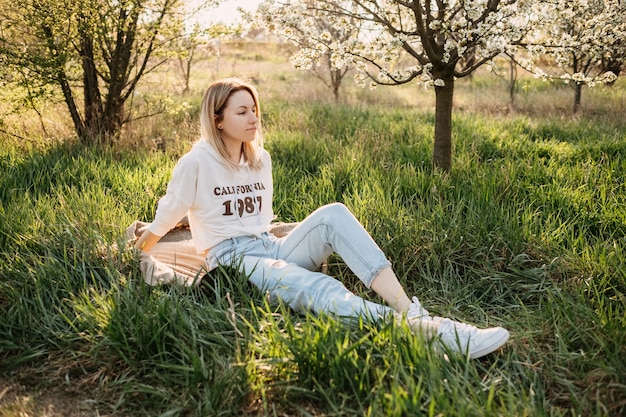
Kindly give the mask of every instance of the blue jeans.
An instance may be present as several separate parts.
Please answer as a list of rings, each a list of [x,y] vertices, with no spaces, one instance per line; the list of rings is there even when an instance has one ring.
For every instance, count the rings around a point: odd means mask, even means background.
[[[267,291],[273,299],[280,298],[294,310],[332,313],[344,317],[366,316],[374,319],[391,314],[392,309],[366,300],[352,293],[337,279],[317,271],[325,260],[334,252],[338,253],[355,275],[369,288],[373,280],[382,269],[390,266],[390,262],[360,223],[343,204],[335,203],[320,207],[299,224],[286,237],[278,238],[268,233],[260,237],[244,236],[225,240],[209,250],[206,258],[211,270],[219,264],[237,267],[249,277],[250,282],[262,291]]]

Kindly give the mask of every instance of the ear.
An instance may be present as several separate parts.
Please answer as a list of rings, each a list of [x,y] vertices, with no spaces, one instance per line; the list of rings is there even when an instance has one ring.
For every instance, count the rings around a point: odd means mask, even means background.
[[[219,115],[215,114],[214,116],[216,128],[220,130],[222,129],[221,118]]]

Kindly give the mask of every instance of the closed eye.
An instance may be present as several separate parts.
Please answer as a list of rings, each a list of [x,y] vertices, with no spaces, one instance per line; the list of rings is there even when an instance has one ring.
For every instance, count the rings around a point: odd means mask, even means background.
[[[247,109],[243,109],[236,114],[240,115],[245,115],[248,111]],[[252,107],[250,110],[252,113],[256,115],[257,111],[256,112],[256,107]]]

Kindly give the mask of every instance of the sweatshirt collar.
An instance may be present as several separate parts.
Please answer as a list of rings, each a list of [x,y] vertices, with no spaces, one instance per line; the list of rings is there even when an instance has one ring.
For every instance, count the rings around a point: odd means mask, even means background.
[[[216,149],[210,144],[206,140],[200,139],[194,144],[194,148],[202,149],[206,151],[215,159],[221,163],[224,163],[223,159]],[[243,168],[244,167],[248,166],[248,164],[245,160],[242,153],[241,160],[240,158],[239,166]]]

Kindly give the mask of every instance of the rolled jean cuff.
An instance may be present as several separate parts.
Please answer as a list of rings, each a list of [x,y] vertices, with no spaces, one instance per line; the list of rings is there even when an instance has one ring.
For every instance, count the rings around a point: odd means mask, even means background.
[[[391,267],[391,263],[387,259],[386,261],[378,265],[377,267],[373,268],[368,276],[362,278],[362,281],[369,290],[371,286],[371,285],[374,280],[382,270],[386,268]]]

